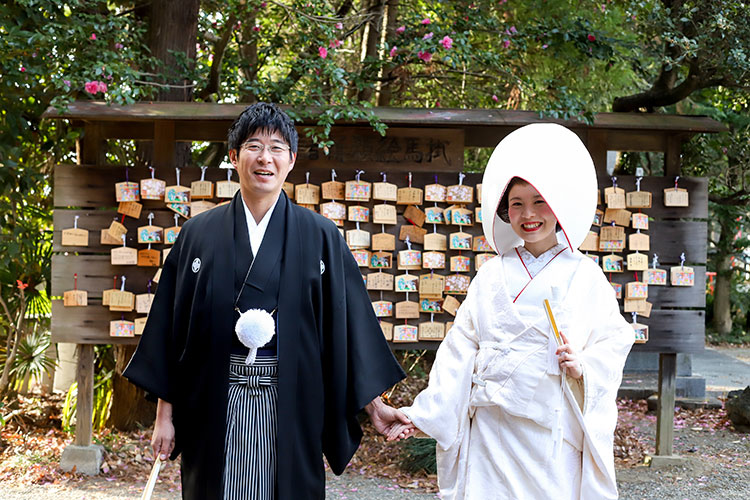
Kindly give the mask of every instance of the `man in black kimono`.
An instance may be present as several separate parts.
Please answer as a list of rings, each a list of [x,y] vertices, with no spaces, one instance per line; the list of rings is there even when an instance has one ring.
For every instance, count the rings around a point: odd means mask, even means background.
[[[239,174],[241,189],[231,202],[187,220],[164,265],[158,288],[140,344],[124,375],[159,401],[152,445],[161,456],[182,454],[183,499],[223,499],[225,460],[228,420],[235,420],[228,407],[230,353],[247,355],[248,349],[240,344],[234,331],[239,309],[258,308],[274,313],[276,336],[257,353],[278,358],[278,374],[273,383],[274,405],[267,410],[278,417],[273,438],[276,464],[271,495],[280,500],[325,498],[323,454],[335,474],[341,474],[356,450],[362,435],[356,415],[365,408],[376,429],[383,433],[406,417],[381,402],[380,394],[405,376],[382,335],[357,265],[335,225],[324,217],[291,203],[281,188],[296,159],[297,134],[289,117],[273,104],[259,103],[246,108],[229,131],[229,157]],[[252,475],[256,467],[269,466],[261,460],[241,472]]]

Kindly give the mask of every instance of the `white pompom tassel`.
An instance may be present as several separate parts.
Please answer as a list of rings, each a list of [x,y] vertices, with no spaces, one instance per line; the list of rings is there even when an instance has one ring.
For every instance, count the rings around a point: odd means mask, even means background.
[[[250,309],[241,314],[236,324],[235,331],[239,339],[250,351],[245,361],[247,365],[254,363],[257,353],[257,349],[268,343],[273,337],[275,333],[275,322],[271,314],[264,310],[260,309]]]

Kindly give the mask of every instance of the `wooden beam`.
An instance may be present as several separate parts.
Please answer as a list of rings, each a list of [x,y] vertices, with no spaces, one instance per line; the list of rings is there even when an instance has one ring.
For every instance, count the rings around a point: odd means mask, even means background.
[[[93,402],[94,368],[94,347],[90,344],[78,344],[77,380],[78,385],[77,396],[75,440],[75,446],[90,446],[92,443],[92,424]]]
[[[660,353],[659,358],[659,369],[656,441],[656,455],[663,456],[669,456],[673,455],[674,426],[674,416],[676,380],[676,353]]]
[[[664,171],[666,176],[671,177],[679,176],[681,171],[681,149],[683,140],[681,136],[670,134],[666,140],[666,150],[664,156]]]
[[[159,121],[154,123],[154,141],[153,166],[157,168],[173,168],[175,163],[175,125],[173,121]]]
[[[606,175],[607,157],[607,146],[608,132],[599,130],[588,130],[586,142],[586,145],[593,159],[596,170],[599,175]]]

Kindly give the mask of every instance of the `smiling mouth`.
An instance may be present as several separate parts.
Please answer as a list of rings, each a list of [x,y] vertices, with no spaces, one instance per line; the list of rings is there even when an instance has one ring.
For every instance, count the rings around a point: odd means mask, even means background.
[[[534,222],[530,223],[527,223],[521,224],[521,227],[524,231],[531,232],[538,230],[541,227],[542,223],[540,222]]]
[[[255,175],[270,177],[272,177],[274,174],[271,172],[263,170],[259,170],[254,172]]]

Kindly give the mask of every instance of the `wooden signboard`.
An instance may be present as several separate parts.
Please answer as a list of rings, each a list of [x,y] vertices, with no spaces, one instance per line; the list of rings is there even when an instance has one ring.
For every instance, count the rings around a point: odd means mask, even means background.
[[[371,249],[374,251],[395,251],[395,235],[388,233],[379,233],[371,236]]]
[[[423,242],[424,249],[428,251],[447,251],[447,235],[440,233],[428,233],[424,235]]]
[[[394,275],[382,272],[374,272],[367,275],[366,283],[368,290],[383,291],[392,291],[394,288]]]
[[[372,196],[374,200],[389,201],[397,202],[397,186],[394,184],[386,182],[378,182],[373,184],[373,196]]]
[[[445,336],[445,324],[438,322],[424,322],[419,324],[419,328],[418,339],[428,341],[438,341],[442,340]]]

